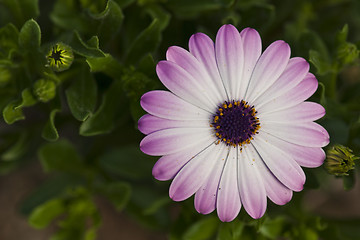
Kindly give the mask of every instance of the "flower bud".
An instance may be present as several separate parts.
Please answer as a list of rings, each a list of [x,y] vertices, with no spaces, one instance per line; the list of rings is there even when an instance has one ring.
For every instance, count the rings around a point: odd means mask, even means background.
[[[50,50],[47,55],[48,65],[52,70],[60,72],[61,71],[67,70],[71,65],[74,59],[73,51],[72,50],[69,46],[62,43],[56,43]]]
[[[340,145],[336,145],[331,148],[331,149],[327,151],[327,156],[325,164],[325,168],[327,169],[329,173],[338,176],[347,176],[349,171],[353,169],[355,165],[354,160],[360,159],[359,158],[352,154],[352,150],[350,148]]]
[[[33,87],[34,93],[38,100],[42,102],[47,102],[55,97],[56,93],[56,85],[54,82],[54,81],[46,79],[39,79],[39,80],[35,82]]]

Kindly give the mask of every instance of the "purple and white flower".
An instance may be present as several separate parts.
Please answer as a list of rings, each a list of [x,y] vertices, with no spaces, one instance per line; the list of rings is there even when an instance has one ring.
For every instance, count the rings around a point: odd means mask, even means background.
[[[215,43],[206,35],[201,33],[194,34],[189,41],[189,51],[177,46],[169,47],[166,56],[167,60],[158,62],[156,70],[158,77],[169,91],[152,91],[144,94],[141,99],[141,105],[148,113],[139,120],[138,126],[140,131],[146,135],[140,144],[141,150],[148,155],[162,156],[155,165],[152,172],[155,178],[162,181],[173,179],[168,193],[174,201],[182,201],[195,194],[194,203],[198,213],[207,214],[216,209],[220,220],[227,222],[233,220],[238,214],[242,206],[252,218],[259,218],[263,216],[267,207],[267,197],[276,204],[283,205],[291,200],[293,191],[301,191],[305,182],[305,175],[301,167],[318,167],[324,162],[325,154],[322,148],[329,143],[329,136],[326,130],[314,121],[325,115],[324,107],[316,103],[305,101],[317,90],[318,82],[314,75],[309,72],[309,65],[307,61],[298,57],[290,58],[290,46],[282,40],[275,41],[262,52],[261,38],[256,30],[247,28],[239,32],[233,25],[224,25],[218,31]]]

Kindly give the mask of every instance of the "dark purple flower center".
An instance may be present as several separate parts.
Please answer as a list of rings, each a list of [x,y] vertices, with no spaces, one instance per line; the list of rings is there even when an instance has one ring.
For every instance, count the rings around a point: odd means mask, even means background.
[[[214,115],[212,125],[215,130],[215,134],[219,139],[218,143],[221,141],[225,143],[226,145],[237,146],[237,145],[241,146],[246,143],[250,143],[253,135],[258,133],[260,126],[259,120],[256,116],[256,111],[254,106],[249,106],[247,102],[243,101],[234,101],[229,102],[225,102],[218,107],[217,111]]]

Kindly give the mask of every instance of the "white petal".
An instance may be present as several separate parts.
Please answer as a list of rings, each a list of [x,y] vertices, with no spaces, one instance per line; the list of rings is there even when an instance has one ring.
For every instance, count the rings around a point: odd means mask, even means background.
[[[236,92],[240,87],[240,83],[242,75],[244,61],[244,57],[243,44],[240,35],[238,31],[234,26],[230,25],[223,25],[219,30],[217,34],[215,44],[215,48],[216,60],[219,71],[227,93],[230,99],[228,100],[237,99]]]
[[[225,161],[228,153],[226,145],[222,144],[219,144],[219,159],[222,159],[216,161],[211,173],[203,185],[197,191],[195,195],[194,203],[196,210],[200,213],[204,214],[208,214],[215,210],[216,206],[216,202],[220,179],[223,171]]]
[[[290,48],[286,42],[280,40],[274,42],[266,49],[257,62],[250,80],[249,86],[246,92],[245,99],[250,103],[269,88],[279,77],[285,69],[289,61],[290,55]]]
[[[281,182],[287,187],[292,190],[297,191],[301,191],[305,182],[305,175],[303,171],[296,161],[288,154],[266,141],[262,136],[262,134],[258,134],[252,141],[252,143],[258,153],[266,165],[270,170],[277,178]]]
[[[292,156],[297,163],[302,166],[307,167],[318,167],[322,165],[326,156],[325,157],[325,152],[319,147],[306,147],[295,144],[285,141],[270,134],[264,132],[260,132],[263,139],[271,145],[273,145],[287,153]]]
[[[252,74],[255,66],[258,60],[261,55],[262,49],[262,45],[261,38],[259,34],[255,29],[249,28],[245,28],[239,33],[243,41],[244,59],[245,59],[242,79],[240,81],[240,86],[237,90],[236,95],[238,100],[245,99],[245,93],[248,87],[250,80]]]
[[[170,187],[169,192],[170,197],[175,201],[180,201],[184,200],[188,198],[196,192],[204,183],[208,177],[212,170],[215,165],[216,161],[222,161],[219,159],[219,155],[221,152],[219,146],[214,143],[205,150],[189,161],[179,172],[175,177]]]
[[[212,82],[216,89],[219,96],[213,96],[218,99],[219,99],[220,103],[224,102],[228,97],[226,94],[223,82],[222,82],[220,74],[217,66],[215,54],[215,49],[214,42],[206,35],[202,33],[197,33],[192,35],[189,41],[189,47],[190,53],[194,55],[203,66],[206,71],[210,77]]]
[[[152,173],[155,178],[159,180],[164,181],[172,179],[185,164],[201,152],[208,148],[214,141],[211,141],[197,142],[187,148],[175,153],[163,156],[156,162],[152,170]]]
[[[229,222],[233,220],[238,214],[241,208],[240,194],[239,194],[237,181],[238,177],[238,170],[237,172],[238,163],[237,148],[231,147],[229,149],[229,154],[226,161],[223,173],[222,173],[220,182],[218,190],[217,201],[217,212],[220,220],[224,222]]]
[[[254,162],[254,158],[248,148],[243,148],[242,152],[239,152],[239,158],[238,175],[239,173],[238,183],[240,194],[241,201],[245,209],[252,218],[257,219],[263,216],[265,212],[267,205],[267,200],[265,187],[261,176],[257,166]]]
[[[154,132],[144,137],[140,144],[140,149],[145,153],[149,155],[158,156],[170,154],[180,151],[194,145],[194,143],[202,142],[211,140],[215,141],[216,137],[214,136],[212,128],[174,128],[170,129],[165,129],[160,131]]]
[[[212,105],[212,101],[209,101],[209,97],[206,86],[204,86],[184,69],[175,63],[170,61],[160,61],[156,67],[156,71],[159,78],[166,88],[182,99],[200,108],[210,112],[214,111],[214,106]]]
[[[200,120],[198,119],[206,120],[210,119],[211,115],[210,113],[199,108],[190,103],[183,100],[172,93],[167,91],[151,91],[144,94],[141,98],[140,103],[143,109],[152,115],[162,118],[170,119],[175,120]]]
[[[310,147],[322,147],[326,146],[329,142],[329,136],[326,130],[320,125],[314,122],[296,123],[289,123],[267,122],[261,122],[261,127],[260,131],[262,131],[270,134],[286,141],[303,146]]]
[[[197,94],[204,94],[213,106],[215,109],[218,105],[218,104],[224,101],[219,93],[219,90],[217,89],[208,73],[205,69],[203,65],[190,53],[184,49],[176,46],[171,46],[168,50],[166,55],[168,60],[176,63],[191,75],[200,85],[205,86],[202,91]]]
[[[272,99],[285,93],[300,83],[305,77],[309,70],[309,65],[306,60],[302,58],[297,57],[295,58],[291,58],[288,63],[284,71],[280,76],[263,94],[259,95],[253,103],[256,107],[260,103],[269,101],[267,99]]]
[[[318,82],[314,75],[310,73],[308,73],[305,78],[296,86],[285,93],[279,96],[272,98],[267,99],[266,101],[260,102],[255,106],[256,110],[260,113],[265,113],[269,112],[276,111],[298,105],[299,103],[303,102],[307,99],[314,94],[318,86]]]
[[[172,128],[209,128],[210,124],[211,123],[207,120],[173,120],[161,118],[148,114],[146,114],[140,118],[138,122],[138,128],[142,133],[147,134],[161,130]]]
[[[270,200],[279,205],[283,205],[290,201],[292,197],[292,190],[291,190],[285,186],[272,174],[270,170],[265,164],[261,158],[258,153],[251,144],[247,146],[247,150],[251,155],[253,157],[253,161],[256,165],[259,170],[261,176],[265,187],[267,196],[268,196]]]
[[[314,121],[319,119],[325,115],[325,110],[320,104],[312,102],[302,102],[295,106],[289,108],[283,109],[277,111],[261,113],[257,114],[257,116],[261,122],[277,122],[281,123],[283,122],[287,123],[308,122]]]

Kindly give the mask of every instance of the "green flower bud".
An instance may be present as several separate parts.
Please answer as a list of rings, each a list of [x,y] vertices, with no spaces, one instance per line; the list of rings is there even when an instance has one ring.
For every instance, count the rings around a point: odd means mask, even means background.
[[[56,96],[56,85],[54,81],[46,79],[40,79],[34,83],[33,90],[35,95],[39,101],[43,102],[47,102],[52,99]]]
[[[70,67],[74,59],[73,51],[72,50],[69,46],[62,43],[59,43],[54,45],[47,55],[48,64],[47,66],[58,72],[66,70]]]
[[[348,172],[353,169],[355,165],[354,160],[360,159],[359,158],[352,154],[352,150],[350,148],[340,145],[336,145],[331,148],[331,149],[327,151],[327,157],[325,163],[325,167],[331,175],[332,174],[338,176],[345,176],[349,175]]]
[[[358,50],[356,45],[352,43],[344,43],[338,47],[337,54],[338,59],[344,64],[349,64],[353,63],[356,59],[358,59],[360,51]]]

